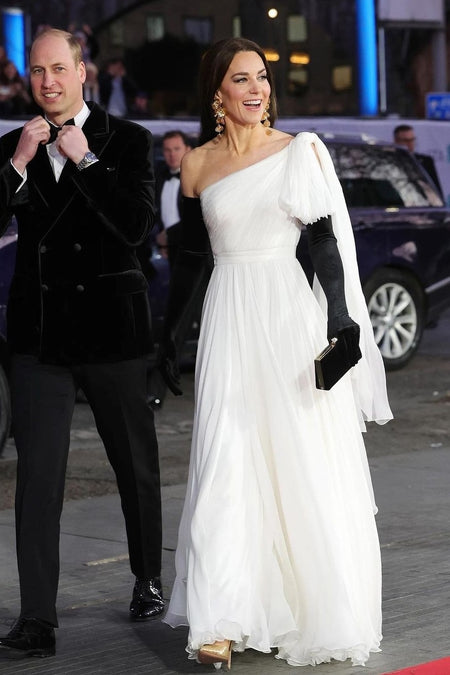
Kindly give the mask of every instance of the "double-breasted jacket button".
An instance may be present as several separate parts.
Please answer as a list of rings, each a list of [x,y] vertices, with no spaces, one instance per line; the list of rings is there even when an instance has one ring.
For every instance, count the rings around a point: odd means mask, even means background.
[[[44,284],[42,284],[41,287],[42,292],[46,293],[49,289],[48,285]]]
[[[41,254],[48,252],[47,251],[47,247],[45,245],[41,245],[39,250]]]
[[[75,252],[79,252],[83,249],[82,248],[81,244],[77,242],[73,245],[73,249]]]
[[[84,292],[85,288],[84,285],[80,284],[76,285],[76,290],[79,292]]]

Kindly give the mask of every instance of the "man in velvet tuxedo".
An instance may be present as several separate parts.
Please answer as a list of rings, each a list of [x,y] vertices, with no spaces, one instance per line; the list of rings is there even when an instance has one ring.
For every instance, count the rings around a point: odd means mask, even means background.
[[[52,29],[37,36],[30,53],[30,74],[33,97],[44,113],[0,139],[0,234],[14,213],[18,222],[17,258],[8,307],[8,340],[11,352],[10,376],[13,412],[13,432],[17,448],[16,535],[21,598],[20,616],[10,633],[0,639],[0,656],[19,658],[29,656],[49,656],[55,654],[56,600],[59,571],[59,527],[71,422],[77,388],[81,386],[92,408],[96,424],[117,479],[126,526],[131,569],[136,578],[130,609],[130,618],[139,620],[154,617],[164,610],[160,579],[161,559],[161,513],[158,453],[152,412],[146,402],[147,355],[152,349],[147,284],[136,257],[136,249],[147,237],[154,220],[154,181],[151,134],[139,125],[113,117],[94,104],[86,105],[82,97],[85,68],[78,43],[71,34]]]

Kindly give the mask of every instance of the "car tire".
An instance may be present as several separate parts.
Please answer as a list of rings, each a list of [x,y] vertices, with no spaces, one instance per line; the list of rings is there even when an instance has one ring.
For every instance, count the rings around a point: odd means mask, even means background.
[[[8,381],[3,367],[0,364],[0,455],[1,455],[5,444],[9,436],[11,421],[11,405],[9,387]]]
[[[425,321],[425,305],[423,292],[415,278],[407,272],[391,268],[384,268],[377,271],[364,285],[364,292],[376,342],[382,355],[386,370],[395,370],[403,367],[411,358],[419,346],[423,333]]]

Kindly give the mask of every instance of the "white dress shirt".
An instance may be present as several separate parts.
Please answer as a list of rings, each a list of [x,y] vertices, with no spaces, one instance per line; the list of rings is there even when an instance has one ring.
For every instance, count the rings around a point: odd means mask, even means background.
[[[178,197],[180,186],[180,178],[173,176],[170,180],[166,180],[164,183],[161,194],[161,222],[166,230],[180,221],[180,216],[178,206]]]
[[[57,182],[58,182],[63,169],[68,158],[61,155],[56,148],[56,143],[54,142],[46,145],[50,163]],[[75,127],[76,126],[82,127],[90,113],[91,112],[85,102],[81,110],[74,118]]]

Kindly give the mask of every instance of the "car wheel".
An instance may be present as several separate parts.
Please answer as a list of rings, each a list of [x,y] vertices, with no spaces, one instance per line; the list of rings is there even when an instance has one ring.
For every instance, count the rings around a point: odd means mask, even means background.
[[[11,405],[8,381],[3,367],[0,364],[0,456],[8,438],[11,421]]]
[[[395,269],[385,268],[377,271],[364,286],[364,292],[376,342],[380,350],[387,370],[395,370],[404,366],[411,358],[419,346],[424,327],[424,299],[422,291],[416,280],[409,274]]]

